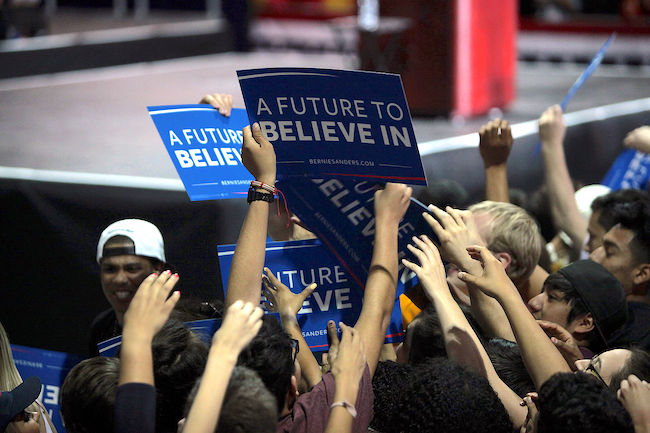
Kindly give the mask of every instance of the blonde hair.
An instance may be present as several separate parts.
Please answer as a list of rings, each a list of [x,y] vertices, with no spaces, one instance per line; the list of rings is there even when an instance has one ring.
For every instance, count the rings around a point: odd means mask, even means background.
[[[515,281],[525,280],[531,275],[538,263],[542,246],[540,230],[535,220],[523,209],[514,204],[490,201],[485,201],[472,205],[469,209],[474,215],[484,213],[490,217],[489,228],[485,233],[481,233],[489,250],[496,253],[503,252],[510,254],[511,261],[507,271],[510,278]]]
[[[9,340],[2,323],[0,323],[0,391],[11,391],[23,382],[23,380],[15,365]],[[33,403],[25,409],[32,412],[40,411],[35,403]]]

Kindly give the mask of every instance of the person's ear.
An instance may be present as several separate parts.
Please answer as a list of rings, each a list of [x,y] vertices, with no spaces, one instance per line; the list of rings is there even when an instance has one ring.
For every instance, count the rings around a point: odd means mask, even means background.
[[[512,261],[512,259],[509,253],[505,252],[497,252],[499,253],[494,253],[494,256],[501,262],[503,266],[506,271],[507,272],[510,265]]]
[[[585,334],[591,331],[595,328],[595,325],[593,317],[591,313],[588,313],[577,319],[578,323],[574,330],[574,332]]]
[[[650,263],[644,263],[637,266],[634,270],[633,283],[634,281],[635,286],[639,286],[647,284],[650,280]]]
[[[285,396],[285,410],[290,411],[299,394],[296,377],[292,374],[289,387]]]

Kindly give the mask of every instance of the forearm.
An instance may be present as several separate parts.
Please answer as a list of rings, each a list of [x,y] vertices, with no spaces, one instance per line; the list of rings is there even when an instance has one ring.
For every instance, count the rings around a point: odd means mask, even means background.
[[[484,374],[507,410],[513,424],[517,428],[524,422],[527,410],[519,405],[520,399],[500,378],[496,372],[488,355],[470,324],[460,308],[446,288],[441,288],[429,291],[433,294],[432,299],[440,320],[448,356],[452,360],[473,370],[480,374]],[[467,337],[465,338],[459,337],[459,333]],[[476,366],[476,362],[482,365]],[[465,341],[468,337],[469,341]]]
[[[299,362],[302,374],[309,386],[311,388],[320,382],[322,378],[322,373],[319,365],[306,342],[296,319],[295,315],[283,314],[281,317],[284,328],[289,333],[290,337],[299,341],[299,350],[297,358],[298,362]]]
[[[128,334],[124,334],[120,354],[120,375],[118,385],[134,382],[154,385],[153,365],[151,345],[152,338],[141,336],[133,336]]]
[[[352,430],[354,419],[347,409],[341,406],[338,406],[330,409],[330,414],[326,428],[324,433],[343,433],[352,432]],[[349,383],[352,382],[342,378],[336,380],[336,388],[334,396],[334,402],[346,401],[349,403],[354,405],[357,398],[359,383]]]
[[[500,303],[505,311],[513,331],[525,365],[537,389],[552,375],[559,372],[567,372],[571,371],[563,357],[545,333],[537,323],[524,304],[514,286],[511,292],[499,298]]]
[[[542,155],[544,163],[545,181],[549,196],[549,201],[551,213],[555,227],[559,230],[566,232],[574,242],[574,249],[580,249],[587,234],[587,223],[580,214],[577,205],[574,194],[574,190],[566,163],[564,152],[562,144],[543,143],[542,148]]]
[[[261,293],[261,283],[265,254],[266,237],[268,221],[269,203],[259,200],[251,203],[240,232],[231,267],[227,287],[224,309],[225,310],[237,300],[259,305]]]
[[[211,433],[215,431],[228,384],[238,356],[230,350],[221,350],[217,344],[211,347],[205,370],[197,393],[187,418],[183,432],[186,433]]]
[[[372,260],[364,294],[362,311],[355,327],[359,332],[363,340],[368,365],[372,376],[375,370],[394,303],[397,280],[397,224],[390,224],[377,221]]]
[[[507,173],[507,167],[505,163],[501,165],[485,166],[485,198],[488,200],[499,202],[509,203],[509,197]]]

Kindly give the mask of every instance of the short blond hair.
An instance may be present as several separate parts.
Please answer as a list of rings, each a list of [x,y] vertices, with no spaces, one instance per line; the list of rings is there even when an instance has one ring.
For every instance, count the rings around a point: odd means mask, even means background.
[[[538,263],[542,248],[541,233],[535,220],[523,209],[514,204],[490,201],[484,201],[473,205],[469,209],[474,214],[484,213],[490,217],[489,230],[481,234],[489,250],[496,253],[503,252],[508,253],[512,259],[507,271],[509,277],[516,282],[529,278]]]

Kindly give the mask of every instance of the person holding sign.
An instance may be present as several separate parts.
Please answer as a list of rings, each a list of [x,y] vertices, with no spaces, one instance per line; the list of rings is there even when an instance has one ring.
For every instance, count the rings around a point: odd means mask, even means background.
[[[377,364],[394,303],[398,269],[397,250],[398,225],[408,207],[412,190],[404,185],[387,184],[385,189],[376,192],[374,202],[376,217],[375,239],[370,271],[365,290],[363,307],[359,318],[354,327],[363,344],[367,365],[360,380],[356,402],[337,401],[335,378],[329,373],[308,393],[297,395],[297,376],[301,376],[292,357],[291,341],[284,331],[271,324],[275,319],[265,320],[260,332],[240,357],[242,363],[256,370],[269,389],[274,390],[280,412],[278,431],[287,432],[324,432],[331,410],[346,411],[353,419],[353,431],[364,431],[369,423],[372,411],[371,378]],[[243,163],[257,181],[249,193],[250,207],[242,227],[232,263],[226,296],[226,308],[238,300],[259,304],[269,206],[273,198],[260,182],[273,187],[276,173],[274,148],[264,137],[257,122],[252,128],[244,128],[242,152]],[[277,364],[283,364],[287,368],[280,368]]]

